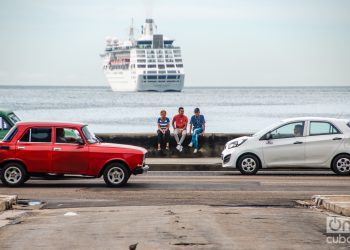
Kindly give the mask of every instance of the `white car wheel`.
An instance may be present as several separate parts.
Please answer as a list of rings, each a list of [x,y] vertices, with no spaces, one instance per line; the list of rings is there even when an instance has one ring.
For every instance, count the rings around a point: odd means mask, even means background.
[[[242,174],[251,175],[256,174],[260,167],[260,163],[258,158],[254,155],[252,155],[248,154],[250,155],[245,155],[239,159],[238,164],[238,168]]]
[[[340,155],[338,156],[333,160],[332,169],[336,174],[341,175],[350,175],[350,156],[343,154],[345,155]]]

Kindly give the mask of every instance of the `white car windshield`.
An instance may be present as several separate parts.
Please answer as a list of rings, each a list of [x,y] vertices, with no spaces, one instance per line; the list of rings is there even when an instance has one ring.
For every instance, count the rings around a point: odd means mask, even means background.
[[[85,137],[88,142],[88,143],[93,144],[98,143],[99,141],[96,137],[94,133],[90,131],[91,130],[87,127],[89,126],[84,126],[82,129],[82,131]]]
[[[257,137],[262,136],[273,129],[274,128],[280,125],[283,122],[276,122],[278,123],[274,123],[274,124],[267,127],[261,130],[254,134],[253,133],[253,137]]]

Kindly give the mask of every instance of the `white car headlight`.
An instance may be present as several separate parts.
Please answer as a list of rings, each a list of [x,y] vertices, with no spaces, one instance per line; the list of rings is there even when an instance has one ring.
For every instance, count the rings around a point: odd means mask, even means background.
[[[230,149],[236,147],[237,147],[243,144],[247,139],[240,139],[235,141],[234,141],[227,144],[227,148]]]

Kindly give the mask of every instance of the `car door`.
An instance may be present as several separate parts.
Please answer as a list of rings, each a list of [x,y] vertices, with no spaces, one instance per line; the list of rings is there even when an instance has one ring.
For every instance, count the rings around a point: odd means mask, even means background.
[[[45,172],[49,171],[51,167],[52,149],[52,128],[48,127],[31,127],[26,130],[21,138],[17,141],[16,146],[16,157],[24,162],[29,172]]]
[[[312,121],[312,119],[309,123],[308,136],[306,137],[305,150],[305,161],[307,165],[314,166],[312,165],[319,166],[328,161],[332,157],[343,141],[344,136],[341,132],[335,125],[330,122],[326,121]]]
[[[85,173],[88,169],[89,159],[89,153],[87,144],[84,143],[82,136],[80,132],[77,128],[73,128],[63,127],[62,128],[56,127],[54,136],[55,138],[52,150],[52,166],[53,172],[58,173],[64,173],[81,174]]]
[[[300,166],[304,164],[305,156],[305,144],[304,129],[305,121],[298,121],[285,124],[279,127],[274,129],[268,133],[270,137],[263,145],[263,153],[264,159],[266,166],[271,167],[296,166]]]

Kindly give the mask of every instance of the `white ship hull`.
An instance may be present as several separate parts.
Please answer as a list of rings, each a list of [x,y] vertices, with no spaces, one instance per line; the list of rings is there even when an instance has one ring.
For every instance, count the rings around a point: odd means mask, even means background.
[[[123,92],[142,91],[147,91],[170,92],[170,91],[179,92],[183,90],[184,84],[184,75],[178,75],[177,79],[144,79],[144,75],[138,75],[134,72],[126,70],[108,70],[108,69],[104,71],[108,83],[113,91]]]
[[[185,74],[181,52],[181,48],[173,45],[174,39],[165,37],[161,34],[154,34],[155,25],[153,19],[146,19],[143,28],[142,35],[138,39],[134,39],[133,32],[133,27],[130,28],[129,40],[121,41],[116,38],[107,38],[105,51],[101,56],[103,59],[103,71],[107,80],[113,91],[129,92],[134,91],[156,91],[160,92],[173,91],[183,91]]]

